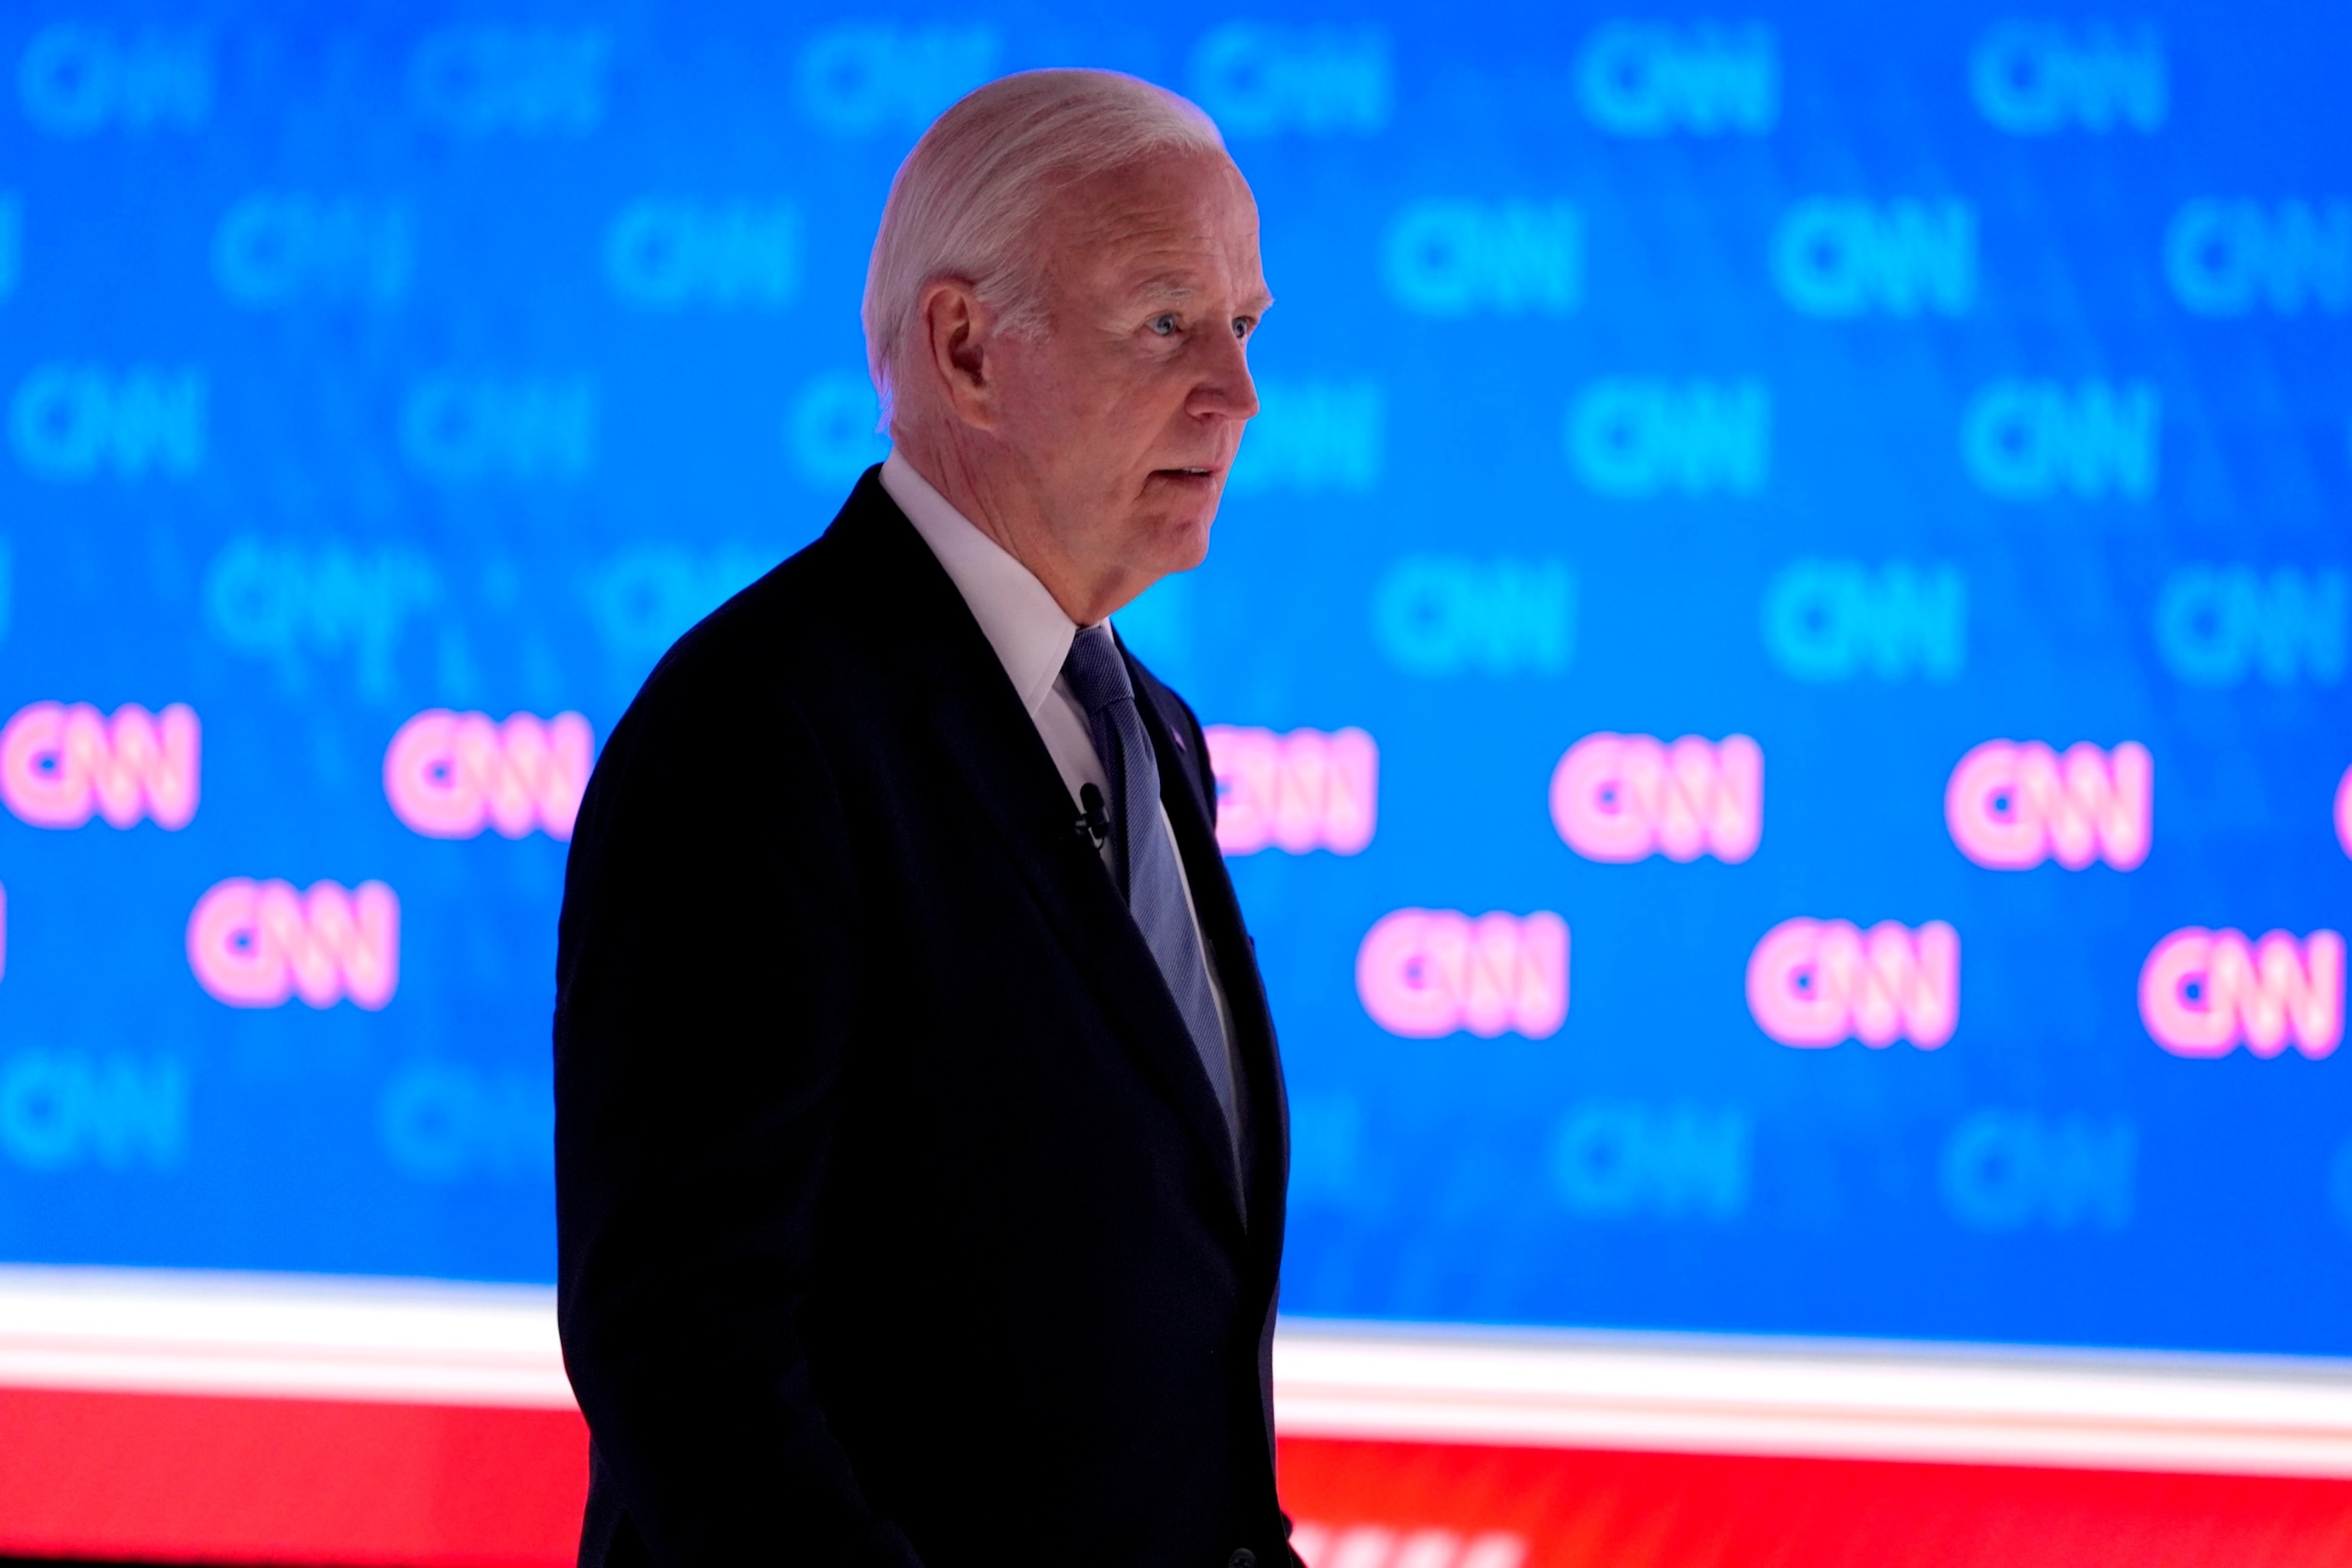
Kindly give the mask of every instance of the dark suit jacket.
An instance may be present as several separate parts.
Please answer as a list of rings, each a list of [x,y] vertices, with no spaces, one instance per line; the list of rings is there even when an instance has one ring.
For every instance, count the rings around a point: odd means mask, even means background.
[[[999,661],[947,574],[869,470],[825,534],[689,631],[656,668],[603,751],[575,827],[562,920],[555,1034],[562,1342],[593,1443],[583,1563],[1165,1563],[1222,1568],[1244,1547],[1263,1565],[1289,1563],[1272,1465],[1269,1352],[1284,1221],[1287,1114],[1265,995],[1213,829],[1214,794],[1202,731],[1189,708],[1129,658],[1186,872],[1234,1017],[1252,1119],[1240,1201],[1220,1110],[1171,997]]]

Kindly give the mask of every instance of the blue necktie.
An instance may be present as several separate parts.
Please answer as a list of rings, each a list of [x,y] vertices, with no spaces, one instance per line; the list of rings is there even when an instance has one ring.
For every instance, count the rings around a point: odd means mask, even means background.
[[[1236,1152],[1240,1145],[1240,1117],[1230,1051],[1166,819],[1160,808],[1160,775],[1154,749],[1142,720],[1126,666],[1108,623],[1078,630],[1062,670],[1070,689],[1087,714],[1091,737],[1110,786],[1112,872],[1176,1002],[1211,1084]]]

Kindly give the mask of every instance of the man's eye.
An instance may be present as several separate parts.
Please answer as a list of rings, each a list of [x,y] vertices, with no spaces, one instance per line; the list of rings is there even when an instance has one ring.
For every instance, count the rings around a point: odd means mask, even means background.
[[[1166,336],[1173,335],[1177,330],[1178,319],[1171,313],[1164,313],[1152,319],[1150,324],[1150,329],[1156,335]]]
[[[1234,336],[1238,339],[1246,339],[1255,325],[1254,318],[1239,317],[1233,320],[1233,329]]]

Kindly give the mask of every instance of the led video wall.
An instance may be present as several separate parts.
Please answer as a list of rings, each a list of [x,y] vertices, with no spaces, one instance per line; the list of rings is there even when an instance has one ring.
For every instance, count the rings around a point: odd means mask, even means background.
[[[2278,0],[2223,8],[1255,6],[1231,16],[1039,5],[933,9],[26,5],[0,30],[0,1258],[541,1281],[552,1277],[548,1015],[565,837],[596,747],[675,636],[821,529],[880,444],[856,307],[887,181],[930,115],[997,72],[1069,62],[1125,68],[1186,91],[1217,119],[1260,199],[1275,307],[1253,349],[1263,393],[1205,565],[1118,616],[1128,641],[1212,723],[1225,844],[1282,1026],[1296,1122],[1286,1310],[1323,1316],[2352,1353],[2352,1058],[2341,1047],[2352,873],[2352,104],[2340,87],[2352,19]]]

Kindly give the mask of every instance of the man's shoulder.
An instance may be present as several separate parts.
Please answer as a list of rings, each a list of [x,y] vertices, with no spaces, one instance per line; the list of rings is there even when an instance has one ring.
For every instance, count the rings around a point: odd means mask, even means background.
[[[715,690],[786,694],[810,681],[831,682],[870,658],[889,613],[888,566],[874,535],[888,524],[875,508],[891,506],[869,470],[824,532],[725,601],[679,637],[648,675],[639,701]]]

